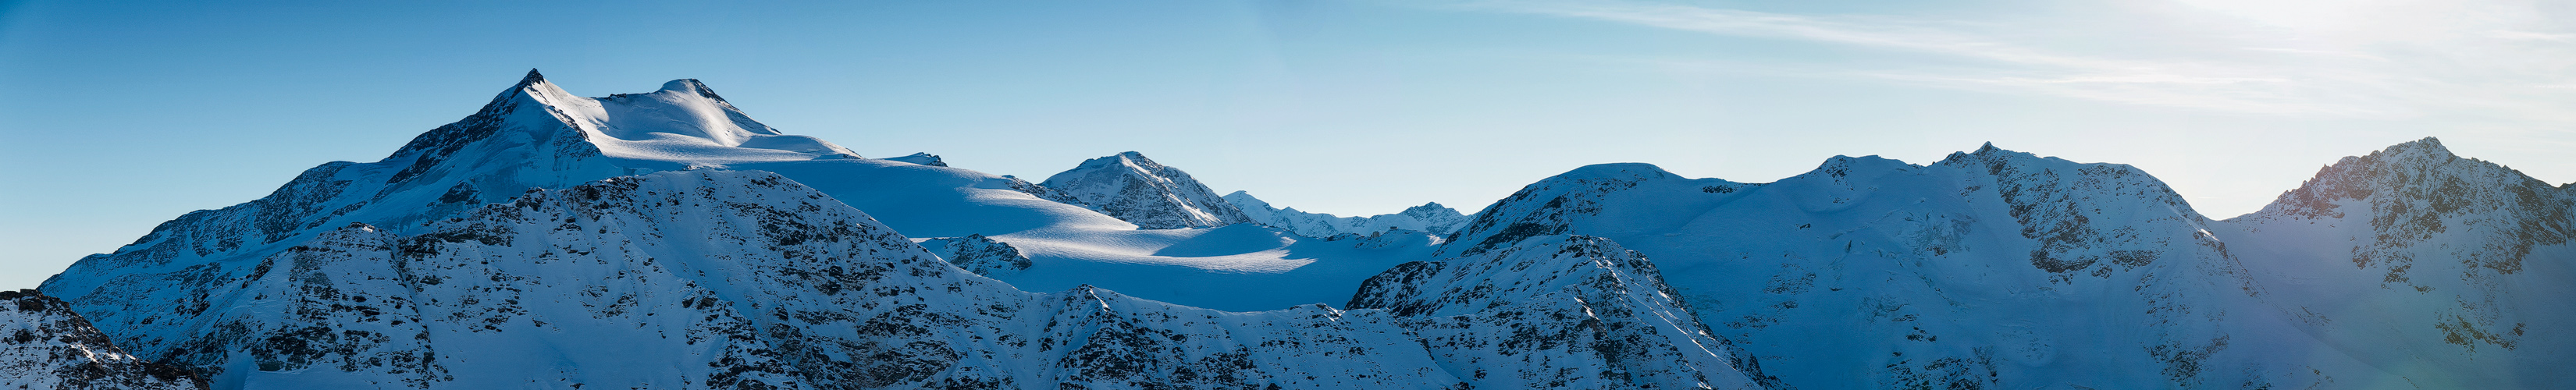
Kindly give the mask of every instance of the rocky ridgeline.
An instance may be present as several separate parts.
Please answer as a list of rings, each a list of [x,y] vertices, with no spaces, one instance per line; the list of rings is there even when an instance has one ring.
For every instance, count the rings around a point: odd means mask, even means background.
[[[1330,237],[1346,234],[1371,234],[1394,230],[1409,230],[1441,235],[1451,234],[1467,222],[1467,216],[1435,202],[1409,208],[1398,213],[1361,217],[1338,217],[1331,214],[1310,213],[1291,208],[1280,209],[1243,191],[1226,194],[1223,199],[1240,209],[1253,222],[1285,229],[1309,237]]]

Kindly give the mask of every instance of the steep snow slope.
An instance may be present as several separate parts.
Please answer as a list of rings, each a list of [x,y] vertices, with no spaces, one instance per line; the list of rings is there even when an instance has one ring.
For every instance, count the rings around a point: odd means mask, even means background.
[[[2319,347],[2351,355],[2402,379],[2403,384],[2433,388],[2543,388],[2576,382],[2563,366],[2576,360],[2576,338],[2560,330],[2576,326],[2576,312],[2566,309],[2576,298],[2576,270],[2569,269],[2576,253],[2567,241],[2576,235],[2576,191],[2564,185],[2554,187],[2497,164],[2454,156],[2435,139],[2427,138],[2335,163],[2258,213],[2211,224],[2213,233],[2230,243],[2282,311],[2300,314],[2298,326],[2319,341]],[[2374,382],[2348,380],[2343,383],[2398,387],[2401,379],[2379,378]]]
[[[1282,228],[1308,237],[1329,237],[1344,234],[1369,234],[1395,229],[1422,231],[1443,235],[1450,234],[1469,221],[1467,216],[1435,202],[1409,208],[1398,213],[1363,217],[1337,217],[1331,214],[1309,213],[1297,210],[1293,207],[1279,209],[1243,191],[1237,191],[1223,196],[1224,200],[1238,208],[1253,222]]]
[[[1050,177],[1039,185],[1061,192],[1078,203],[1149,229],[1166,229],[1190,227],[1211,227],[1251,221],[1238,210],[1181,170],[1156,163],[1137,152],[1130,151],[1115,155],[1086,160],[1074,168]]]
[[[2225,242],[2203,230],[2206,222],[2160,182],[2131,167],[2113,164],[2082,164],[1988,147],[1923,167],[1874,157],[1835,157],[1809,173],[1763,185],[1681,178],[1646,164],[1608,164],[1585,167],[1536,183],[1486,209],[1442,250],[1449,255],[1471,255],[1509,248],[1527,237],[1575,233],[1610,238],[1654,258],[1667,279],[1721,336],[1737,343],[1742,368],[1767,386],[1815,389],[1874,388],[2032,388],[2298,387],[2383,378],[2382,372],[2348,356],[2324,351],[2293,324],[2295,315],[2274,308]]]
[[[535,191],[429,223],[408,236],[361,224],[341,227],[254,261],[200,264],[191,283],[125,283],[103,293],[140,297],[106,311],[146,318],[122,330],[138,347],[212,374],[217,389],[318,388],[581,388],[591,386],[647,388],[1450,388],[1464,381],[1457,373],[1501,371],[1590,372],[1599,361],[1572,358],[1497,364],[1494,358],[1597,354],[1600,349],[1506,343],[1432,343],[1416,338],[1416,325],[1440,323],[1381,311],[1341,311],[1318,305],[1255,313],[1220,312],[1138,299],[1087,286],[1049,295],[1024,293],[949,265],[862,213],[782,176],[763,172],[700,170],[617,178],[556,190]],[[1723,361],[1645,365],[1671,378],[1725,383]],[[1489,321],[1501,329],[1546,327],[1520,318],[1567,318],[1583,314],[1560,302]],[[1597,322],[1620,330],[1679,326],[1616,316]],[[1649,343],[1630,345],[1650,352],[1674,349]]]
[[[119,349],[62,301],[31,290],[0,291],[0,388],[15,389],[115,390],[138,389],[204,389],[202,378],[179,368],[144,361]]]

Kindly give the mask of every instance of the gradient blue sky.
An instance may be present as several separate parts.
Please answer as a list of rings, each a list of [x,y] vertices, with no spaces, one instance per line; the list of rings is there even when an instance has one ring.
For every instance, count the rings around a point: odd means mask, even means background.
[[[1247,190],[1276,204],[1345,215],[1386,213],[1433,200],[1471,212],[1537,179],[1593,162],[1652,162],[1682,175],[1761,183],[1806,171],[1832,155],[1879,155],[1922,164],[1984,143],[2079,161],[2131,163],[2161,177],[2213,218],[2250,212],[2338,158],[2434,135],[2459,153],[2505,164],[2556,184],[2576,176],[2576,3],[2478,0],[1734,1],[1321,1],[892,2],[719,4],[684,2],[254,2],[0,1],[0,181],[0,288],[29,288],[84,254],[110,251],[178,214],[256,199],[310,166],[333,160],[375,161],[417,134],[469,114],[532,67],[583,96],[650,91],[671,78],[700,78],[757,119],[792,133],[818,136],[876,158],[931,151],[959,167],[1041,179],[1087,158],[1134,150],[1188,171],[1218,191]]]

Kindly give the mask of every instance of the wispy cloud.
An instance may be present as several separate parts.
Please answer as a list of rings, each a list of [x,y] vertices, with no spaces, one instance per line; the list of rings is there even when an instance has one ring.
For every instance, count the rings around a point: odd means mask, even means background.
[[[2216,52],[2103,54],[2098,50],[2062,50],[2026,39],[2053,35],[2052,31],[2020,30],[1988,23],[1895,16],[1805,15],[1628,1],[1505,1],[1474,2],[1470,7],[1484,10],[1586,19],[1730,36],[1790,40],[1943,56],[1983,65],[1933,67],[1883,63],[1839,64],[1840,70],[1823,70],[1939,87],[2044,95],[2120,103],[2253,113],[2374,117],[2409,117],[2423,114],[2427,105],[2484,105],[2520,111],[2538,108],[2526,97],[2498,97],[2497,85],[2562,85],[2570,80],[2548,67],[2576,64],[2576,55],[2515,57],[2522,68],[2502,71],[2457,68],[2467,59],[2450,57],[2455,52],[2484,56],[2528,54],[2503,50],[2468,50],[2453,42],[2384,42],[2316,47],[2282,47],[2274,41],[2250,40],[2224,46]],[[2576,35],[2543,33],[2509,29],[2489,29],[2483,34],[2452,34],[2515,42],[2576,42]],[[2550,88],[2520,88],[2527,91],[2558,91]]]

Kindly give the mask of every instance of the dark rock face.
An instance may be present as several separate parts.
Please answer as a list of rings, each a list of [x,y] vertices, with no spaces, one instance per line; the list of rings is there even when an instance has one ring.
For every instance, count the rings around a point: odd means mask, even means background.
[[[992,276],[1002,273],[1014,272],[1028,269],[1032,264],[1031,260],[1017,249],[1008,244],[987,238],[979,234],[964,237],[931,239],[921,243],[954,266],[979,275]]]
[[[1180,170],[1156,163],[1133,151],[1089,160],[1072,169],[1055,175],[1038,185],[1062,194],[1076,203],[1148,229],[1164,229],[1220,226],[1251,221],[1243,212]]]
[[[20,388],[77,390],[172,389],[204,389],[207,385],[204,378],[186,369],[145,361],[124,352],[70,308],[67,303],[31,290],[0,291],[0,388]]]

